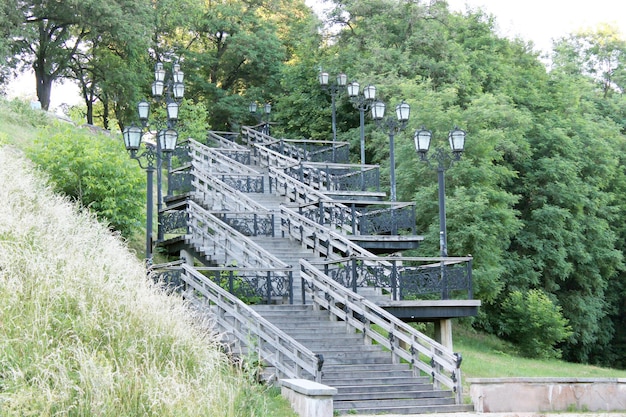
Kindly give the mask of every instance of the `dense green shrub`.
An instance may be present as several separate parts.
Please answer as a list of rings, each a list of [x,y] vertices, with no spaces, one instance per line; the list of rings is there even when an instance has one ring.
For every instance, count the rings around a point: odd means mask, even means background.
[[[56,124],[40,131],[32,145],[27,148],[28,155],[43,171],[47,172],[56,190],[70,197],[97,214],[100,220],[108,222],[112,228],[129,237],[142,223],[142,218],[145,218],[143,205],[145,200],[145,176],[136,163],[129,158],[125,150],[121,139],[102,134],[96,135],[85,129],[78,129],[69,124]]]
[[[563,316],[560,306],[555,305],[545,293],[539,290],[532,289],[527,292],[515,291],[511,292],[502,305],[501,335],[516,343],[522,355],[528,357],[551,358],[560,358],[562,352],[554,346],[571,336],[572,332],[567,320]]]

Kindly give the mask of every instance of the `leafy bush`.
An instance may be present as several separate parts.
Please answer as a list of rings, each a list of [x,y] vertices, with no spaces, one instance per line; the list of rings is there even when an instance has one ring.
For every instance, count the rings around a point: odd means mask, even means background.
[[[561,307],[554,304],[550,298],[542,291],[532,289],[527,292],[513,291],[502,304],[502,316],[500,333],[518,346],[521,355],[528,357],[551,358],[561,358],[561,351],[554,346],[565,340],[573,334],[567,319],[563,317]]]
[[[56,191],[65,194],[96,213],[101,221],[107,221],[113,229],[120,231],[123,235],[128,236],[142,224],[145,196],[145,176],[137,164],[128,157],[121,139],[103,135],[95,135],[87,130],[78,129],[69,124],[56,124],[48,128],[42,129],[32,145],[27,148],[28,156],[44,171],[49,175]]]
[[[143,263],[127,250],[124,242],[112,235],[88,213],[78,211],[63,198],[53,194],[31,170],[31,164],[7,147],[0,147],[0,211],[4,214],[0,226],[0,328],[0,413],[2,417],[35,416],[92,416],[107,417],[130,416],[187,417],[205,416],[236,417],[241,416],[294,417],[286,400],[261,385],[251,382],[241,369],[234,367],[222,349],[220,336],[204,313],[194,314],[180,297],[166,295],[160,287],[149,281]]]

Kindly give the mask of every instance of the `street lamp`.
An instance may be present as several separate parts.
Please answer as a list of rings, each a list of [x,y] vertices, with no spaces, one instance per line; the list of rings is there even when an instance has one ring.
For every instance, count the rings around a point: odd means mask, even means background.
[[[263,121],[263,117],[265,114],[267,121],[263,125],[261,129],[261,133],[270,136],[270,121],[271,105],[269,102],[265,103],[263,107],[263,111],[261,114],[257,113],[258,106],[256,102],[252,101],[249,105],[249,110],[250,114],[254,116],[257,120],[259,124]]]
[[[405,129],[409,118],[410,110],[409,104],[403,101],[396,106],[396,118],[384,118],[385,108],[385,104],[381,101],[375,101],[371,107],[371,113],[372,117],[376,122],[378,127],[382,126],[387,129],[389,135],[390,153],[390,160],[391,202],[396,202],[396,190],[395,169],[394,140],[395,134]]]
[[[330,92],[331,96],[332,125],[333,141],[333,162],[335,162],[335,144],[337,135],[336,128],[336,105],[335,100],[337,93],[341,91],[346,87],[347,83],[347,76],[343,73],[339,73],[336,78],[336,83],[329,86],[329,74],[326,72],[320,72],[318,79],[320,85],[324,91]]]
[[[140,101],[137,106],[139,119],[141,123],[141,128],[133,124],[123,130],[123,136],[126,148],[129,152],[131,158],[137,160],[139,166],[147,171],[146,232],[146,261],[149,265],[152,261],[153,184],[153,175],[156,169],[157,175],[157,208],[159,217],[158,232],[158,240],[163,240],[163,233],[160,220],[162,203],[162,153],[166,154],[169,168],[170,159],[169,155],[175,150],[178,137],[178,133],[174,128],[178,120],[178,110],[184,94],[183,74],[178,63],[173,64],[171,78],[166,81],[162,62],[156,62],[154,72],[155,80],[152,85],[152,93],[157,102],[161,104],[165,92],[167,119],[166,126],[152,133],[149,128],[149,118],[150,104],[145,100]],[[143,140],[145,150],[140,152],[143,135],[148,133],[157,138],[153,141]],[[145,164],[141,162],[145,158]]]
[[[448,137],[451,153],[447,152],[443,147],[437,147],[429,157],[428,153],[432,136],[432,132],[423,127],[416,131],[414,135],[415,148],[421,160],[427,163],[429,167],[436,169],[438,174],[439,215],[440,229],[440,249],[441,257],[448,257],[447,248],[446,213],[445,206],[445,185],[444,172],[452,166],[454,162],[459,161],[464,150],[466,132],[456,127],[449,133]],[[432,166],[431,160],[437,161],[437,166]]]
[[[137,160],[140,167],[147,171],[147,193],[146,210],[147,214],[146,227],[146,249],[145,256],[148,266],[152,261],[152,239],[153,197],[153,175],[155,170],[160,168],[157,162],[157,157],[160,151],[169,154],[175,149],[177,136],[176,131],[172,129],[167,131],[167,133],[158,135],[158,139],[156,143],[151,143],[144,140],[145,149],[140,153],[140,147],[144,134],[143,129],[133,124],[129,127],[126,127],[123,132],[123,136],[126,148],[129,152],[131,158]],[[142,159],[146,159],[146,164],[142,164]]]
[[[372,85],[366,86],[363,90],[363,94],[360,94],[360,86],[358,82],[352,82],[347,85],[348,96],[354,107],[359,110],[360,116],[360,149],[361,165],[365,165],[365,148],[364,125],[364,112],[369,110],[372,103],[374,102],[376,94],[376,87]]]

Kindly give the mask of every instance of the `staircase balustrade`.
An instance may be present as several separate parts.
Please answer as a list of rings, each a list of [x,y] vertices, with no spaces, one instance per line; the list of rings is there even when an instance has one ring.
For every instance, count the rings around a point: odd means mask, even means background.
[[[212,259],[221,264],[227,265],[235,261],[246,267],[272,268],[283,269],[289,266],[269,253],[257,244],[228,225],[193,201],[189,201],[187,210],[189,219],[189,238],[197,250],[202,250],[212,257],[223,256],[221,263],[218,259]]]
[[[189,149],[191,160],[197,162],[197,166],[202,166],[202,169],[210,173],[238,175],[253,177],[262,176],[259,172],[242,163],[228,157],[224,154],[232,151],[228,149],[220,150],[215,148],[211,148],[191,139],[189,141]]]
[[[257,144],[262,145],[272,150],[294,159],[299,160],[323,162],[332,160],[339,163],[348,163],[349,159],[349,142],[338,142],[301,139],[278,139],[256,130],[252,127],[244,126],[242,129],[242,138],[244,142],[250,146]]]
[[[473,299],[472,276],[472,257],[450,257],[442,258],[420,257],[377,257],[387,263],[373,263],[374,259],[352,256],[353,257],[311,263],[335,281],[357,293],[363,288],[377,288],[390,294],[393,300],[417,300],[420,296],[436,294],[447,300],[451,294],[466,294],[468,299]]]
[[[251,151],[248,147],[243,146],[236,143],[236,139],[240,136],[237,132],[211,131],[208,131],[207,136],[207,144],[213,143],[217,145],[216,147],[221,148],[238,150],[243,151]]]
[[[273,366],[277,372],[277,378],[303,378],[321,382],[322,374],[323,358],[292,338],[258,314],[242,301],[222,288],[198,270],[184,263],[180,268],[180,281],[183,286],[183,293],[188,300],[202,308],[212,311],[220,330],[234,335],[238,343],[246,346],[248,350],[248,355],[255,356]]]
[[[271,213],[266,208],[244,194],[239,190],[216,177],[194,166],[190,172],[191,182],[195,190],[193,197],[194,201],[211,211],[223,211],[227,210],[238,211],[248,211],[260,214],[267,213]]]
[[[391,264],[349,240],[347,237],[313,221],[299,214],[292,209],[288,207],[281,205],[281,226],[283,234],[290,237],[299,242],[303,246],[313,250],[316,255],[330,259],[336,259],[354,256],[362,257],[365,263],[374,265],[381,263],[391,268]]]
[[[356,200],[348,201],[338,201],[284,173],[283,170],[269,167],[269,184],[270,192],[274,191],[286,196],[289,200],[299,205],[298,212],[304,216],[320,224],[335,228],[345,234],[359,235],[398,234],[402,232],[415,233],[415,203],[397,203],[360,201]]]
[[[422,373],[432,377],[436,390],[445,387],[454,391],[457,405],[462,403],[462,390],[460,366],[462,359],[460,355],[451,351],[439,343],[421,333],[370,301],[333,280],[303,258],[300,262],[301,270],[301,277],[307,297],[317,308],[327,310],[338,320],[346,323],[347,328],[363,333],[365,337],[390,350],[394,364],[404,360],[411,365],[417,377]]]

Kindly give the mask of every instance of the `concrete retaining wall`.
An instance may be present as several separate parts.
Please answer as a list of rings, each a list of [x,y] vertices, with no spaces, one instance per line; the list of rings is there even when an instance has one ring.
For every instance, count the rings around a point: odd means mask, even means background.
[[[302,379],[280,379],[281,391],[281,395],[289,400],[292,407],[300,417],[333,417],[333,396],[337,394],[337,389],[311,381]]]
[[[595,378],[494,378],[492,379],[467,379],[470,385],[470,396],[477,412],[535,412],[576,411],[626,411],[626,378],[599,379]]]

